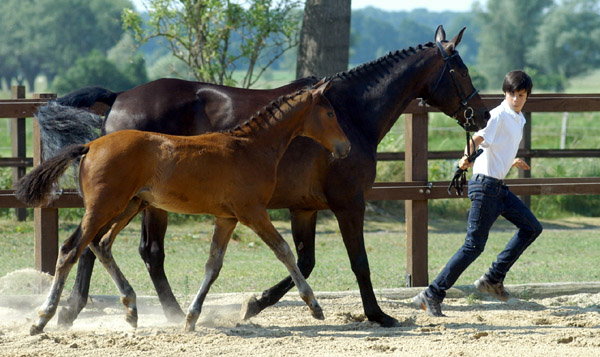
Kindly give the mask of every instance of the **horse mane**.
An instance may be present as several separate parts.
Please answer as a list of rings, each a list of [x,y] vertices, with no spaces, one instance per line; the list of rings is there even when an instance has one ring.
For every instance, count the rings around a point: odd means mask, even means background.
[[[394,62],[396,63],[422,51],[435,46],[434,42],[429,42],[424,44],[420,44],[416,47],[409,47],[408,49],[396,50],[374,60],[362,64],[347,71],[337,73],[324,79],[327,81],[337,78],[342,79],[348,79],[355,78],[362,74],[375,68],[382,67],[387,63]],[[383,73],[381,73],[382,77]]]
[[[293,93],[283,95],[274,100],[259,110],[246,121],[243,123],[229,130],[223,131],[224,133],[239,134],[245,134],[253,131],[257,128],[265,128],[269,127],[278,121],[295,106],[290,105],[286,108],[282,108],[283,104],[288,103],[288,101],[292,100],[303,94],[308,92],[308,90],[312,87],[308,86]]]
[[[308,76],[306,77],[298,78],[290,82],[289,85],[296,84],[303,84],[307,86],[310,86],[318,82],[319,80],[320,79],[314,76]]]

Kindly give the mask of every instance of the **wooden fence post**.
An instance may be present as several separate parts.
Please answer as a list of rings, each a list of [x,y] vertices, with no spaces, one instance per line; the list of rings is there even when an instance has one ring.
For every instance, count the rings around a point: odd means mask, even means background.
[[[21,159],[24,162],[26,158],[26,118],[12,118],[11,125],[12,157]],[[16,184],[19,179],[25,175],[26,171],[26,166],[17,166],[12,168],[12,185]],[[26,97],[25,92],[25,86],[11,86],[11,99],[22,99]],[[27,212],[26,208],[15,208],[15,215],[18,221],[24,221],[27,217]]]
[[[55,267],[58,254],[58,246],[59,242],[58,235],[58,208],[34,208],[34,245],[35,269],[54,275]],[[43,150],[37,118],[33,124],[33,158],[34,166],[39,165],[43,159]],[[51,98],[55,98],[56,94],[33,94],[34,99]]]
[[[415,286],[428,286],[428,200],[406,200],[405,205],[407,243],[407,262],[406,285],[410,287]],[[405,181],[427,181],[428,177],[427,167],[428,153],[428,116],[427,113],[405,114]]]

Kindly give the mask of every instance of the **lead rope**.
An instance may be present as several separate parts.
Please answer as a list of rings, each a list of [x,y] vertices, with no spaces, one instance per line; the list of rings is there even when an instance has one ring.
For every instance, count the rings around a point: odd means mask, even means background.
[[[451,190],[453,186],[456,191],[456,196],[462,196],[463,189],[467,182],[466,177],[466,173],[469,169],[461,169],[459,166],[455,173],[453,178],[450,183],[447,190],[448,194],[451,195]],[[474,162],[477,157],[484,151],[480,148],[468,155],[467,160],[469,163]],[[470,132],[466,132],[466,148],[470,148],[469,141],[471,141],[473,149],[475,146],[474,141],[469,133]]]

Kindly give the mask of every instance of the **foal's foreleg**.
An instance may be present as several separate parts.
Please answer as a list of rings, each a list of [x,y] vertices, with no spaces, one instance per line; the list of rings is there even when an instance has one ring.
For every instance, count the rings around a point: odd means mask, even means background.
[[[217,278],[222,267],[223,260],[229,240],[238,221],[234,218],[230,218],[216,217],[215,228],[210,249],[209,257],[205,267],[205,275],[200,289],[188,310],[185,329],[187,331],[194,331],[196,323],[201,312],[202,306],[208,292],[211,286]]]
[[[317,211],[291,210],[291,220],[292,232],[298,258],[297,263],[298,267],[306,280],[314,268],[315,262],[315,237],[316,229]],[[242,319],[247,319],[257,315],[266,308],[276,303],[290,290],[295,286],[291,276],[287,277],[272,287],[264,291],[259,299],[254,296],[249,297],[244,303],[241,313]]]
[[[311,288],[300,271],[297,265],[293,254],[290,247],[277,231],[270,221],[267,211],[265,209],[264,213],[257,215],[255,219],[241,222],[247,225],[260,236],[263,241],[271,248],[277,257],[287,268],[294,283],[298,288],[300,296],[307,304],[311,311],[312,316],[320,320],[324,319],[322,309],[318,303]]]
[[[58,324],[67,327],[71,326],[83,308],[85,307],[89,293],[89,288],[94,265],[96,257],[90,249],[86,248],[81,255],[78,262],[76,278],[70,295],[66,302],[66,306],[59,311],[58,318]]]
[[[113,220],[111,221],[112,225],[108,233],[102,239],[93,241],[90,248],[106,269],[117,287],[121,295],[121,301],[126,308],[126,320],[132,327],[136,328],[138,319],[136,300],[136,294],[131,286],[120,270],[113,257],[111,250],[114,240],[118,234],[131,220],[136,215],[145,208],[145,204],[141,200],[134,198],[128,205],[126,209]]]

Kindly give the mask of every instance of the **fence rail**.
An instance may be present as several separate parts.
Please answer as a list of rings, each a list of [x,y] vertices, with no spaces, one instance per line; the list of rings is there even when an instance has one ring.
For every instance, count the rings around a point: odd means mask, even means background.
[[[405,182],[376,182],[366,196],[366,200],[404,200],[406,208],[407,272],[407,286],[424,286],[428,284],[427,251],[427,201],[432,199],[465,198],[465,193],[461,196],[447,193],[448,181],[429,182],[427,178],[427,160],[456,159],[462,155],[462,151],[428,151],[428,112],[438,112],[437,109],[419,105],[420,101],[415,99],[406,109],[405,132],[406,152],[379,152],[377,158],[382,161],[405,160]],[[518,156],[530,162],[531,158],[584,157],[600,157],[600,149],[559,150],[531,150],[531,112],[573,112],[600,111],[600,94],[534,94],[528,99],[524,112],[528,119]],[[58,209],[82,207],[82,200],[75,190],[65,190],[49,206],[34,208],[35,236],[35,268],[52,274],[58,251]],[[43,94],[34,99],[18,99],[0,100],[0,118],[19,118],[19,125],[13,125],[13,137],[22,142],[13,143],[13,153],[16,157],[0,158],[0,166],[11,166],[22,174],[24,168],[38,163],[41,156],[38,124],[33,120],[34,134],[34,158],[27,158],[24,154],[24,118],[32,117],[40,105],[45,105],[54,94]],[[541,195],[600,195],[600,177],[570,178],[527,178],[527,172],[520,171],[519,179],[505,180],[514,193],[522,196]],[[11,208],[22,209],[27,207],[15,198],[13,190],[0,190],[0,208]],[[497,106],[504,97],[499,95],[481,95],[488,109]],[[103,113],[106,107],[99,106],[92,109],[98,113]]]

